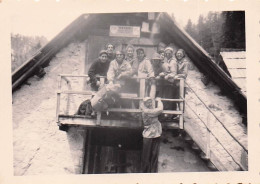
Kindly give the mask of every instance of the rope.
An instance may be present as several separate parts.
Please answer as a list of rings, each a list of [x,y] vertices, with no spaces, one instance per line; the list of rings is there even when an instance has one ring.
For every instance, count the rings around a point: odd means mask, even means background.
[[[189,105],[186,101],[186,104],[192,111],[200,120],[205,126],[208,132],[210,132],[214,137],[217,141],[224,149],[234,161],[238,166],[244,170],[246,170],[240,163],[235,160],[235,159],[231,154],[224,146],[214,134],[207,126],[206,124],[197,114]]]
[[[209,111],[217,120],[228,133],[244,150],[244,152],[245,150],[247,154],[248,152],[248,150],[244,147],[245,146],[241,144],[232,134],[226,127],[219,119],[208,107],[196,93],[185,80],[185,83],[189,88],[202,103]]]

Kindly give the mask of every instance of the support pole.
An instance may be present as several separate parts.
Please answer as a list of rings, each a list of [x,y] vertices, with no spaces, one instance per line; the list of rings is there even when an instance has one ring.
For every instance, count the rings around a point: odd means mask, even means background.
[[[140,87],[139,91],[140,97],[141,98],[143,99],[145,96],[145,79],[140,79]],[[141,107],[142,101],[140,101],[139,106],[140,107]]]
[[[210,134],[211,134],[209,130],[210,130],[210,115],[211,115],[209,111],[207,113],[207,120],[206,124],[207,128],[207,135],[206,150],[206,158],[210,160],[210,159],[211,155],[210,157],[211,152],[210,145]]]
[[[184,128],[184,119],[183,117],[184,109],[183,109],[185,101],[183,101],[179,103],[179,106],[180,110],[182,113],[179,117],[179,128],[182,129]],[[184,99],[184,79],[181,78],[180,81],[180,90],[179,88],[180,92],[179,90],[180,98],[183,99]]]
[[[59,126],[59,118],[60,104],[60,98],[61,84],[61,77],[59,74],[58,79],[58,86],[57,99],[56,114],[56,122]]]

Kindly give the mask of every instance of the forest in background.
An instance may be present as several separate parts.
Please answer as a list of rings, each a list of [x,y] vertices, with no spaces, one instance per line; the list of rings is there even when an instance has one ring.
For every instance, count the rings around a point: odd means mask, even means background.
[[[221,49],[232,49],[245,50],[245,11],[224,11],[222,12],[209,12],[206,16],[200,15],[197,24],[194,23],[189,19],[185,27],[186,32],[194,39],[213,57],[217,64],[224,64],[220,55]],[[47,39],[43,36],[25,36],[18,34],[11,34],[12,73],[20,66],[29,59],[42,47],[47,43]],[[173,13],[171,18],[175,19]]]
[[[11,34],[11,69],[12,73],[14,71],[25,62],[29,59],[42,47],[47,43],[47,39],[45,37],[41,36],[25,36],[18,34]]]
[[[245,11],[224,11],[222,12],[209,12],[205,17],[200,14],[197,24],[195,24],[189,19],[185,27],[186,32],[194,39],[196,40],[198,44],[202,46],[214,59],[218,63],[216,64],[221,64],[220,51],[223,50],[234,50],[232,49],[241,50],[246,50],[245,33]]]

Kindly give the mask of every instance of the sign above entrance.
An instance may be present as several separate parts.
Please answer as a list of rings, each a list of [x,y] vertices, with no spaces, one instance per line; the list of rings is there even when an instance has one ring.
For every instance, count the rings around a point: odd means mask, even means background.
[[[136,26],[122,26],[114,25],[110,25],[110,31],[109,35],[111,36],[124,37],[140,37],[140,27]]]

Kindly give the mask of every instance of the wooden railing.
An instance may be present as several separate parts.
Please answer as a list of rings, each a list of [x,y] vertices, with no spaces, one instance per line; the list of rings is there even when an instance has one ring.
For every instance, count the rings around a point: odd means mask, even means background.
[[[186,101],[185,105],[189,108],[205,127],[207,132],[206,135],[206,145],[204,149],[201,150],[205,153],[205,158],[209,160],[211,160],[212,146],[212,137],[217,142],[241,169],[245,171],[248,170],[246,163],[241,163],[241,162],[237,157],[237,155],[233,155],[224,142],[220,140],[215,132],[219,130],[217,130],[212,128],[213,125],[217,124],[221,125],[224,130],[237,144],[240,148],[245,156],[247,157],[248,153],[248,149],[232,134],[224,124],[215,114],[205,103],[186,81],[185,84],[189,90],[191,95],[192,92],[194,99],[197,99],[202,105],[205,110],[206,108],[207,114],[205,119],[204,121],[192,106],[190,102]],[[195,142],[196,142],[196,138],[195,138],[191,136]]]
[[[71,94],[85,95],[89,95],[91,97],[95,95],[96,93],[95,91],[83,90],[82,91],[72,90],[70,78],[86,78],[89,76],[87,75],[78,75],[64,74],[60,74],[58,77],[57,103],[56,114],[56,121],[60,126],[59,116],[60,118],[60,108],[61,94],[67,94],[68,96],[67,101],[67,105],[66,114],[68,118],[73,116],[68,115],[69,107],[70,105],[69,98]],[[163,114],[170,114],[179,115],[179,128],[182,129],[184,128],[184,122],[183,117],[184,109],[184,79],[177,79],[180,80],[180,88],[179,86],[180,98],[178,99],[171,99],[161,98],[162,101],[174,102],[178,102],[179,106],[179,110],[165,110],[164,109]],[[145,80],[149,80],[146,78],[135,77],[139,82],[140,86],[139,91],[139,96],[140,97],[122,93],[120,95],[121,98],[126,99],[139,100],[141,104],[142,99],[145,97]],[[137,109],[113,108],[109,108],[107,112],[122,112],[137,113],[142,113],[141,108]],[[97,126],[100,125],[101,119],[101,112],[97,112],[97,116],[96,123]],[[62,79],[66,82],[68,90],[62,90]],[[103,76],[99,76],[101,84],[102,86],[105,82],[105,77]],[[152,88],[156,89],[156,85],[152,84],[151,88]],[[76,116],[79,117],[85,117],[83,116]]]

